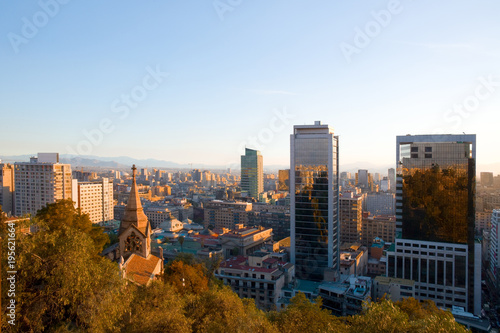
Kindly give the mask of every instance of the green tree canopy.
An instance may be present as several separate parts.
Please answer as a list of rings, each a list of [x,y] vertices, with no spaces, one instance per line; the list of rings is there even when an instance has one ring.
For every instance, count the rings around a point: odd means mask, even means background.
[[[93,225],[88,215],[81,213],[80,209],[76,209],[72,201],[68,199],[64,199],[51,204],[48,204],[37,212],[36,218],[46,223],[43,226],[51,230],[67,230],[63,227],[67,227],[79,230],[89,235],[93,240],[95,244],[95,248],[97,252],[101,252],[106,244],[109,242],[109,238],[107,234],[103,233],[103,229],[101,227]]]

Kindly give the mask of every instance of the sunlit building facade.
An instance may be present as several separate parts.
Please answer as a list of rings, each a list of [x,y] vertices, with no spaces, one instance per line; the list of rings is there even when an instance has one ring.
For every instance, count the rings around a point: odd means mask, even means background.
[[[339,203],[338,192],[338,137],[334,136],[333,129],[317,121],[314,125],[294,125],[294,132],[291,136],[290,204],[291,226],[291,262],[296,266],[296,278],[301,279],[319,281],[323,280],[325,268],[329,268],[339,271],[339,231],[338,208]]]
[[[396,214],[396,237],[394,251],[388,251],[387,276],[415,280],[415,297],[420,300],[431,299],[440,307],[450,308],[458,306],[477,315],[481,309],[481,292],[480,288],[481,270],[481,245],[474,240],[476,135],[408,135],[397,137]]]

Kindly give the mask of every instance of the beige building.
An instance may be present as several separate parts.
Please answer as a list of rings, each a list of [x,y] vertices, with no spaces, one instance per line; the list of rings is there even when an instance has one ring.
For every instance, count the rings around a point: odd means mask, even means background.
[[[14,212],[14,192],[15,188],[14,173],[14,165],[8,164],[0,164],[0,205],[2,206],[2,210],[7,214],[12,215]]]
[[[75,203],[76,208],[80,208],[82,212],[88,214],[93,224],[94,223],[103,223],[114,219],[113,183],[113,181],[107,178],[103,178],[101,181],[78,182],[75,178],[73,181],[73,200]]]
[[[242,224],[246,225],[248,222],[248,214],[252,209],[252,204],[244,202],[226,202],[218,200],[213,200],[205,205],[204,210],[204,224],[207,228],[210,224],[215,228],[224,228],[233,229],[236,224]]]
[[[362,196],[355,195],[354,193],[346,191],[347,192],[342,192],[339,198],[340,208],[339,218],[340,222],[340,243],[355,243],[361,241],[362,215],[362,206],[363,200]]]
[[[271,258],[269,253],[258,251],[249,256],[238,256],[229,258],[222,262],[216,271],[215,276],[231,287],[234,292],[238,294],[240,298],[253,298],[258,309],[267,310],[275,309],[283,287],[291,283],[294,275],[294,264],[282,262],[275,258]]]
[[[491,227],[491,219],[492,211],[488,211],[478,212],[476,210],[475,217],[475,229],[481,233],[482,233],[483,230],[489,231]]]
[[[50,203],[54,203],[58,200],[72,198],[72,178],[71,165],[59,163],[59,153],[38,153],[38,157],[32,157],[29,162],[15,163],[15,197],[14,201],[15,215],[20,216],[27,214],[35,215],[39,209]]]
[[[253,228],[245,228],[241,225],[236,225],[236,229],[224,234],[219,237],[223,252],[224,257],[228,258],[228,257],[236,255],[248,255],[263,248],[265,242],[272,240],[272,228],[257,227]]]
[[[395,237],[396,221],[395,216],[387,215],[370,216],[364,212],[362,222],[361,243],[366,246],[371,246],[373,240],[378,237],[382,239],[386,242],[390,243],[394,242]]]
[[[378,276],[374,278],[373,287],[373,297],[376,301],[381,298],[385,295],[394,302],[402,300],[404,298],[415,297],[415,282],[412,280],[396,278],[391,278],[382,276]]]

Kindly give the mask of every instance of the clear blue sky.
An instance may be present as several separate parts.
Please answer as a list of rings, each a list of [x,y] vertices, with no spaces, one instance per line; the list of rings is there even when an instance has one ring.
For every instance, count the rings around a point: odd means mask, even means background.
[[[289,164],[289,137],[294,124],[310,124],[317,119],[332,126],[340,137],[342,165],[366,161],[387,166],[395,162],[395,135],[435,133],[477,133],[479,165],[499,163],[500,77],[500,2],[496,1],[354,1],[238,0],[168,1],[70,1],[66,4],[48,6],[51,16],[42,12],[41,4],[55,1],[1,1],[0,6],[0,155],[32,154],[40,151],[69,152],[88,152],[92,155],[163,159],[177,162],[228,165],[239,161],[245,143],[252,149],[249,137],[256,136],[266,164]],[[86,138],[82,131],[96,130],[103,119],[112,130],[95,137],[95,144],[82,143]],[[140,98],[136,107],[127,107],[120,98],[133,92]],[[169,76],[159,78],[160,85],[146,76],[157,68]],[[284,110],[294,118],[274,119],[276,112],[283,114]],[[142,98],[144,77],[151,90]],[[372,37],[358,37],[367,30]],[[462,112],[452,109],[455,104],[463,108]],[[481,77],[494,83],[485,86]],[[378,24],[374,14],[381,12]]]

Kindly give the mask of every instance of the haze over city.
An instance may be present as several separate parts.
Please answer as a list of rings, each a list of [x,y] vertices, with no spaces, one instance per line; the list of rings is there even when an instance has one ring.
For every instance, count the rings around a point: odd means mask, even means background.
[[[125,3],[121,2],[75,1],[45,9],[36,1],[3,3],[1,13],[2,81],[0,85],[4,125],[0,134],[0,155],[34,154],[39,151],[53,151],[63,154],[152,158],[185,164],[189,163],[226,166],[238,163],[245,146],[261,150],[266,165],[289,165],[289,138],[294,124],[312,124],[316,119],[330,125],[340,137],[340,164],[362,167],[368,162],[383,167],[395,165],[395,135],[446,133],[477,134],[477,152],[478,170],[499,172],[497,123],[500,100],[498,61],[500,54],[498,11],[500,4],[494,1],[418,1],[366,1],[359,3],[280,1],[241,1],[223,5],[218,1],[195,4],[182,2]]]

